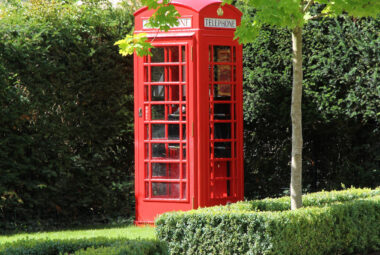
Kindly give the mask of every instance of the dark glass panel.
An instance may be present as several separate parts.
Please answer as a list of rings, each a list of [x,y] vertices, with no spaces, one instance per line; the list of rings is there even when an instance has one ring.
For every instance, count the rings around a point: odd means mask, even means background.
[[[231,77],[231,66],[229,65],[214,65],[214,81],[225,82],[229,82],[232,80]]]
[[[231,108],[230,104],[216,104],[215,102],[214,107],[214,119],[224,120],[231,119]]]
[[[164,55],[164,48],[160,47],[155,47],[157,48],[152,48],[151,51],[152,55],[151,58],[151,62],[156,62],[154,63],[161,62],[165,62]]]
[[[231,84],[215,84],[214,87],[214,100],[221,100],[226,101],[231,100]]]
[[[165,80],[165,70],[163,66],[152,66],[151,69],[151,81],[154,82],[164,82]]]
[[[231,137],[231,124],[229,123],[214,123],[214,138],[217,139],[230,139]]]
[[[154,143],[150,146],[152,146],[152,157],[155,158],[166,158],[166,151],[165,144],[159,143]]]
[[[152,139],[165,139],[165,124],[153,124],[151,125],[152,127]]]
[[[180,139],[179,134],[180,136],[179,131],[179,124],[169,124],[168,127],[168,139],[171,140],[178,140]]]
[[[214,46],[214,62],[231,62],[231,47],[229,46]]]
[[[157,85],[159,86],[151,86],[151,101],[165,101],[165,86],[161,85]]]
[[[215,142],[214,145],[214,154],[215,158],[230,158],[231,156],[231,143],[229,142]]]
[[[165,105],[153,105],[152,104],[151,109],[152,117],[151,115],[152,120],[165,120]]]
[[[168,62],[179,62],[179,47],[177,46],[171,46],[167,47],[168,58],[167,59]]]

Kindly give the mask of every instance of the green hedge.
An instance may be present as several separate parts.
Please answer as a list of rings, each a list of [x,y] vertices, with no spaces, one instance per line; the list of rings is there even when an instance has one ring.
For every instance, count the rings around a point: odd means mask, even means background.
[[[26,239],[17,241],[13,243],[7,243],[0,246],[0,255],[44,255],[73,254],[83,255],[86,254],[94,254],[123,255],[121,254],[136,255],[160,254],[164,255],[167,254],[167,248],[165,244],[156,240],[126,240],[121,238],[117,239],[110,239],[101,237],[103,238],[78,239],[56,240],[36,240]]]
[[[167,213],[159,217],[156,221],[158,235],[159,239],[168,243],[171,254],[255,254],[259,255],[270,254],[303,254],[307,255],[332,254],[352,254],[358,252],[364,252],[380,250],[380,200],[379,189],[369,192],[354,189],[350,191],[304,195],[305,201],[309,201],[309,206],[295,211],[287,210],[281,211],[284,208],[274,208],[279,211],[253,211],[251,206],[257,202],[245,202],[234,205],[205,208],[188,212]],[[273,204],[267,208],[273,207],[276,199],[263,201],[263,203]],[[281,204],[289,198],[279,198],[277,204]]]
[[[78,255],[164,255],[168,254],[168,250],[166,245],[162,242],[146,240],[139,240],[137,241],[133,241],[116,243],[109,247],[102,247],[98,248],[92,247],[85,249],[78,250],[73,254]]]
[[[130,217],[134,214],[133,171],[133,91],[132,58],[122,57],[113,43],[131,30],[133,23],[133,13],[126,8],[115,9],[110,7],[105,0],[85,0],[81,6],[71,1],[52,1],[36,0],[32,1],[0,1],[0,198],[0,233],[8,229],[24,230],[32,225],[34,231],[47,225],[51,228],[58,225],[75,225],[87,223],[105,223],[111,218]]]

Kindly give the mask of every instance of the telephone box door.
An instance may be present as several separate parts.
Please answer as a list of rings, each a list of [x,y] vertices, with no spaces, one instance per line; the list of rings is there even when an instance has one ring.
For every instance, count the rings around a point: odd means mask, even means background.
[[[152,55],[140,58],[136,61],[143,61],[143,63],[138,63],[140,80],[136,86],[138,93],[137,97],[138,119],[136,124],[137,142],[141,146],[135,146],[138,150],[137,162],[141,162],[136,170],[136,218],[137,222],[152,218],[161,213],[172,210],[191,210],[190,197],[194,189],[190,185],[193,181],[189,159],[190,147],[189,124],[191,120],[189,99],[194,94],[190,91],[194,88],[190,75],[192,71],[190,52],[193,45],[191,40],[169,38],[164,41],[157,39],[152,42],[154,47],[151,51]]]

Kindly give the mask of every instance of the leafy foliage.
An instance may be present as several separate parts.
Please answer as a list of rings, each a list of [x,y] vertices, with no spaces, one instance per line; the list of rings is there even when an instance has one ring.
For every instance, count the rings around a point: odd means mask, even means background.
[[[241,24],[236,31],[236,36],[241,43],[249,43],[254,41],[258,36],[260,31],[263,27],[280,28],[286,28],[291,30],[297,27],[302,27],[310,20],[322,16],[338,17],[340,15],[344,13],[356,17],[376,17],[380,12],[380,3],[376,0],[363,1],[359,0],[340,0],[336,1],[322,0],[311,0],[307,1],[293,0],[284,0],[280,1],[274,0],[241,0],[237,3],[243,10],[244,14],[242,18]],[[324,7],[317,13],[311,15],[308,8],[321,3]],[[250,7],[255,9],[255,15],[251,15],[249,11]],[[232,0],[224,0],[225,3],[232,3]]]
[[[377,31],[380,19],[353,19],[348,17],[335,19],[311,20],[304,26],[304,64],[303,127],[304,143],[303,182],[304,190],[310,192],[325,189],[339,189],[343,182],[346,186],[375,187],[380,185],[380,149],[378,141],[380,140],[380,124],[378,116],[380,111],[379,76],[378,77],[380,56],[378,51],[380,42]],[[272,29],[267,27],[260,32],[260,36],[255,42],[244,47],[244,108],[245,130],[245,196],[250,199],[261,197],[281,195],[289,189],[290,133],[291,127],[289,106],[291,101],[291,43],[288,30]],[[310,9],[313,14],[319,10]]]
[[[156,221],[158,235],[159,239],[168,243],[170,254],[306,254],[310,255],[319,254],[354,254],[372,251],[380,249],[380,227],[378,223],[380,219],[380,203],[379,188],[367,198],[359,198],[362,191],[355,189],[341,193],[330,194],[326,193],[312,194],[304,196],[311,202],[309,206],[293,211],[289,210],[279,211],[254,211],[249,207],[252,202],[243,202],[231,205],[208,208],[186,212],[167,213],[159,217]],[[313,198],[325,199],[325,203],[321,204],[316,200],[313,204]],[[266,201],[273,204],[276,200]],[[339,195],[338,199],[333,195]]]
[[[117,43],[114,44],[119,46],[119,53],[123,56],[132,55],[135,51],[138,56],[151,55],[152,55],[151,51],[149,50],[154,47],[147,41],[147,34],[145,33],[139,33],[141,34],[132,35],[128,35],[123,39],[116,42]]]
[[[131,60],[123,58],[118,54],[117,47],[113,46],[115,40],[131,30],[132,16],[123,9],[113,9],[103,1],[90,1],[79,5],[56,1],[47,2],[34,0],[17,5],[9,5],[3,9],[0,25],[0,213],[0,227],[3,231],[9,228],[21,228],[25,222],[38,227],[41,220],[50,219],[52,225],[64,222],[74,224],[80,221],[105,221],[110,217],[122,216],[127,217],[133,212],[133,170],[131,166],[133,161],[133,152],[132,65]]]

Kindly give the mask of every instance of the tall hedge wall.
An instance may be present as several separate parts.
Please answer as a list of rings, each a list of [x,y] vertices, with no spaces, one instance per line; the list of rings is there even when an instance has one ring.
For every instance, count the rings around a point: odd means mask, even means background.
[[[380,89],[379,68],[380,58],[379,19],[364,19],[338,18],[319,21],[310,21],[305,27],[303,35],[304,72],[303,117],[304,152],[303,157],[303,186],[306,191],[315,191],[323,189],[337,189],[342,185],[362,187],[375,187],[380,185]],[[288,191],[290,180],[290,171],[291,129],[290,112],[292,77],[291,54],[291,36],[288,30],[274,30],[267,28],[255,43],[244,47],[244,84],[245,152],[245,169],[246,197],[252,198],[279,195]]]
[[[67,3],[67,1],[35,1],[3,6],[0,13],[0,196],[0,230],[11,228],[22,228],[21,222],[37,226],[41,220],[51,219],[50,224],[75,223],[81,221],[104,222],[110,217],[130,217],[133,212],[133,135],[132,60],[118,55],[118,49],[113,43],[131,30],[133,18],[127,9],[113,9],[103,1],[86,1],[81,5]]]

